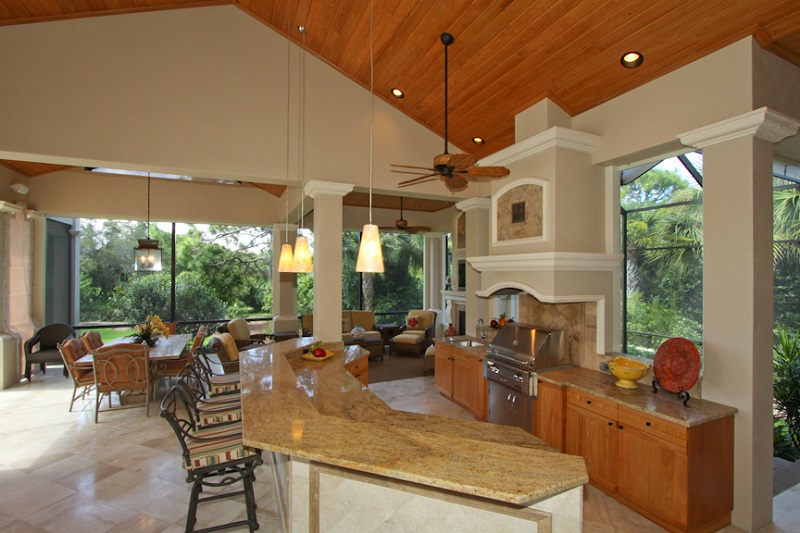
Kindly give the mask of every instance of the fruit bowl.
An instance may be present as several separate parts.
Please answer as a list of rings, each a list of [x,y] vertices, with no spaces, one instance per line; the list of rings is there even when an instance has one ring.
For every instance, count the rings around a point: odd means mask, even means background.
[[[334,352],[329,350],[325,350],[326,354],[324,357],[316,357],[310,352],[306,352],[302,354],[303,358],[310,361],[323,361],[328,359],[334,355]]]
[[[617,357],[608,362],[609,369],[612,375],[619,380],[614,384],[620,388],[629,389],[638,389],[636,381],[642,378],[650,368],[649,364],[638,362],[622,357]]]

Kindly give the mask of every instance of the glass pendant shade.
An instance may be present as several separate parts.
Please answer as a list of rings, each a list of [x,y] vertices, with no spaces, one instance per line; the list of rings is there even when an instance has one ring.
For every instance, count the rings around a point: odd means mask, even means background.
[[[384,264],[378,226],[371,224],[365,224],[363,228],[359,249],[356,267],[356,272],[363,272],[384,273]]]
[[[305,273],[309,273],[313,271],[313,266],[308,241],[306,237],[298,236],[295,243],[294,251],[292,272]]]
[[[291,244],[285,242],[282,246],[280,255],[279,264],[279,272],[293,272],[293,253]]]
[[[162,271],[162,252],[158,245],[158,240],[149,239],[138,239],[139,245],[134,249],[135,267],[135,271],[158,272]]]

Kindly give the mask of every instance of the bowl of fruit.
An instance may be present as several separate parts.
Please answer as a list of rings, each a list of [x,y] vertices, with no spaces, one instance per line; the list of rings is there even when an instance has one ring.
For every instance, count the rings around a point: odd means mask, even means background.
[[[303,353],[303,358],[310,361],[323,361],[333,356],[334,352],[325,349],[318,344],[313,344],[307,351]]]

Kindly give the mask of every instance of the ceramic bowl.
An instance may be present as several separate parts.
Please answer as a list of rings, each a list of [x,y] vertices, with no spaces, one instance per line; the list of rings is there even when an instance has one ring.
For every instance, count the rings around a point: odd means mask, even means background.
[[[638,389],[636,381],[640,379],[646,374],[651,365],[621,357],[617,357],[608,362],[609,369],[612,375],[619,380],[614,384],[620,388],[629,389]]]

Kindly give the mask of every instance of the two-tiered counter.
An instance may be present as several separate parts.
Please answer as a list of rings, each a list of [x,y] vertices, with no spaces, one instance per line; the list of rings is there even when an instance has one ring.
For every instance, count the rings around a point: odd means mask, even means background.
[[[306,337],[272,344],[242,353],[241,374],[244,439],[247,445],[281,454],[284,499],[291,531],[344,531],[394,529],[426,531],[538,531],[540,527],[561,531],[581,530],[582,487],[589,480],[582,458],[561,454],[521,429],[391,410],[344,368],[370,355],[358,346],[336,349],[333,357],[325,361],[306,361],[302,356],[303,348],[314,341]]]

